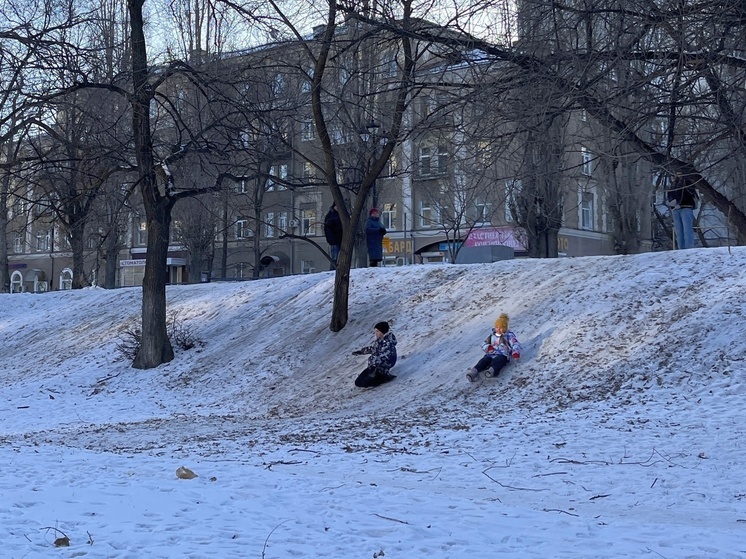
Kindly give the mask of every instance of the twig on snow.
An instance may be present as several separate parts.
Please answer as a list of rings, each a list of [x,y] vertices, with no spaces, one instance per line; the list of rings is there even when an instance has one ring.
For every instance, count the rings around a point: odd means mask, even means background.
[[[490,480],[504,488],[516,490],[529,491],[539,492],[543,491],[547,491],[547,489],[543,489],[525,488],[506,485],[498,481],[489,475],[487,471],[492,468],[488,468],[482,472]]]
[[[573,513],[571,513],[567,511],[560,509],[541,509],[545,512],[557,512],[566,514],[572,516],[578,517],[580,515]]]
[[[647,551],[651,553],[654,553],[660,557],[664,559],[666,559],[666,557],[658,552],[653,550],[649,548],[646,548]]]
[[[275,530],[276,530],[282,525],[290,520],[291,519],[287,519],[280,523],[272,529],[265,540],[261,555],[262,559],[266,559],[266,550],[268,543],[269,539]]]
[[[290,461],[281,460],[277,461],[273,461],[266,465],[266,469],[271,470],[272,466],[277,465],[295,465],[304,463],[301,461]]]
[[[388,517],[380,515],[381,514],[374,513],[374,515],[379,517],[380,518],[392,521],[397,522],[404,524],[409,525],[409,523],[405,521],[400,520],[395,518]]]

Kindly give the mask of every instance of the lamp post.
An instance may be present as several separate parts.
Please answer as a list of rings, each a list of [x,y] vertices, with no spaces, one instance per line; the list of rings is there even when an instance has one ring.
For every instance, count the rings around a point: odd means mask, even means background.
[[[377,146],[378,136],[377,132],[380,126],[372,118],[365,126],[360,128],[359,133],[361,138],[366,146],[367,147],[370,140],[372,146],[372,159],[375,160],[377,156]],[[376,179],[374,176],[372,183],[372,206],[377,208],[377,188]]]

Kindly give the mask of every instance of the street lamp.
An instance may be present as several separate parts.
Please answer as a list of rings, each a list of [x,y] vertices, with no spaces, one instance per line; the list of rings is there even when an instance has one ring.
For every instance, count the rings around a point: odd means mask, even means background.
[[[372,158],[375,162],[377,155],[377,146],[378,136],[377,132],[380,127],[378,123],[376,123],[372,118],[365,126],[360,128],[359,131],[360,136],[363,142],[367,147],[370,140],[372,146]],[[377,208],[377,188],[376,179],[374,176],[372,183],[372,206]]]

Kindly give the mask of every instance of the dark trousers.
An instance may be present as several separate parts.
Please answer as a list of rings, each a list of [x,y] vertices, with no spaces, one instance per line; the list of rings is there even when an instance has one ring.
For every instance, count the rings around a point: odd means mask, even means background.
[[[484,355],[474,367],[480,372],[492,367],[495,372],[495,376],[508,362],[508,358],[501,354],[494,356],[488,355]]]
[[[369,262],[369,267],[378,267],[381,260],[375,259],[371,259]]]
[[[358,387],[373,387],[390,381],[397,377],[390,373],[387,369],[367,367],[356,379],[354,384]]]

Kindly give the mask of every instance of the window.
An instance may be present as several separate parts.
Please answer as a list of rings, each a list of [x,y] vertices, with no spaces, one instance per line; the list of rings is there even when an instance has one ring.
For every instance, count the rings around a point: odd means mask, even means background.
[[[330,140],[333,145],[339,145],[346,144],[350,142],[350,137],[349,130],[344,130],[340,124],[334,124],[329,126],[329,132]]]
[[[314,261],[312,260],[302,260],[301,263],[301,274],[308,274],[313,273],[315,272]]]
[[[439,214],[437,208],[433,208],[428,202],[420,201],[420,227],[425,228],[429,228],[435,226],[440,223]]]
[[[520,179],[515,179],[510,181],[506,181],[505,212],[505,218],[506,222],[510,222],[514,221],[511,207],[512,208],[516,206],[516,201],[521,192],[522,185]]]
[[[388,230],[396,230],[396,204],[383,204],[382,211],[380,218],[382,226]]]
[[[72,270],[66,267],[62,272],[60,276],[60,290],[68,290],[72,289],[72,281],[73,277]]]
[[[309,181],[315,178],[315,169],[314,165],[310,162],[307,161],[303,163],[303,178],[308,181]]]
[[[21,198],[15,198],[12,207],[12,212],[14,216],[20,216],[26,212],[27,204],[25,200]]]
[[[305,74],[302,79],[301,86],[301,92],[306,93],[311,92],[312,81],[314,74],[314,66],[309,66]]]
[[[247,278],[251,276],[251,267],[248,263],[244,262],[240,262],[235,264],[234,273],[234,278],[240,279]]]
[[[288,230],[288,212],[279,212],[277,215],[277,227],[282,233]]]
[[[443,174],[447,171],[448,157],[448,152],[445,146],[440,145],[436,147],[424,146],[420,148],[419,161],[419,172],[420,176],[425,177]]]
[[[430,95],[419,95],[420,107],[420,111],[422,119],[426,119],[430,116],[432,108],[432,100]]]
[[[288,165],[286,164],[277,165],[271,166],[269,172],[269,177],[266,184],[266,191],[283,190],[287,188],[283,183],[287,180],[288,172]]]
[[[234,233],[235,239],[242,239],[249,238],[253,236],[253,231],[249,227],[249,221],[244,218],[239,218],[234,225]]]
[[[276,171],[276,167],[272,166],[269,171],[269,175],[267,178],[265,185],[265,191],[268,192],[274,191],[276,183],[274,179]]]
[[[23,277],[21,273],[17,270],[11,273],[11,283],[10,287],[11,293],[19,293],[23,292]]]
[[[276,125],[280,138],[284,142],[288,142],[290,137],[290,132],[291,128],[289,122],[285,120],[283,120]]]
[[[593,204],[594,198],[593,193],[589,192],[582,192],[579,213],[580,229],[593,230],[594,226]]]
[[[184,112],[186,108],[187,103],[186,98],[186,92],[183,90],[177,90],[176,93],[175,105],[178,112]]]
[[[314,122],[310,119],[306,119],[301,122],[301,137],[302,141],[311,141],[315,139],[315,126]]]
[[[248,191],[248,185],[246,179],[241,179],[240,181],[236,182],[235,187],[235,192],[238,193],[247,193]]]
[[[398,163],[398,159],[395,153],[392,153],[387,161],[382,174],[385,177],[393,177],[397,172],[399,167]]]
[[[476,163],[479,168],[487,168],[492,164],[494,148],[491,141],[486,140],[482,140],[476,143]]]
[[[492,218],[492,204],[485,199],[477,198],[475,201],[475,223],[490,223]]]
[[[239,139],[240,145],[244,148],[249,148],[251,145],[252,134],[248,131],[240,131],[239,134]]]
[[[587,176],[592,176],[592,166],[593,154],[584,147],[581,147],[582,165],[581,173]]]
[[[265,220],[265,237],[270,238],[274,237],[275,233],[274,222],[275,224],[275,216],[274,212],[267,212]]]
[[[300,228],[301,226],[300,235],[313,235],[316,222],[316,210],[312,208],[308,208],[306,209],[302,209],[301,211]]]
[[[183,238],[182,234],[183,230],[182,222],[179,220],[173,220],[171,226],[169,233],[169,242],[172,243],[179,240]]]
[[[398,64],[396,56],[396,52],[392,51],[388,51],[382,55],[382,60],[381,73],[382,77],[396,77],[398,70]]]
[[[147,221],[140,221],[137,232],[137,245],[141,246],[146,245],[147,241]]]
[[[49,231],[43,231],[45,232],[40,232],[36,234],[36,251],[46,251],[50,250],[50,235]]]
[[[286,81],[285,77],[281,74],[277,74],[274,79],[273,88],[273,93],[276,95],[282,94],[286,89]]]
[[[23,253],[23,238],[22,234],[18,233],[17,232],[14,236],[13,247],[14,253],[18,254]]]
[[[420,176],[429,176],[431,173],[431,147],[420,147],[419,166],[419,172]]]

